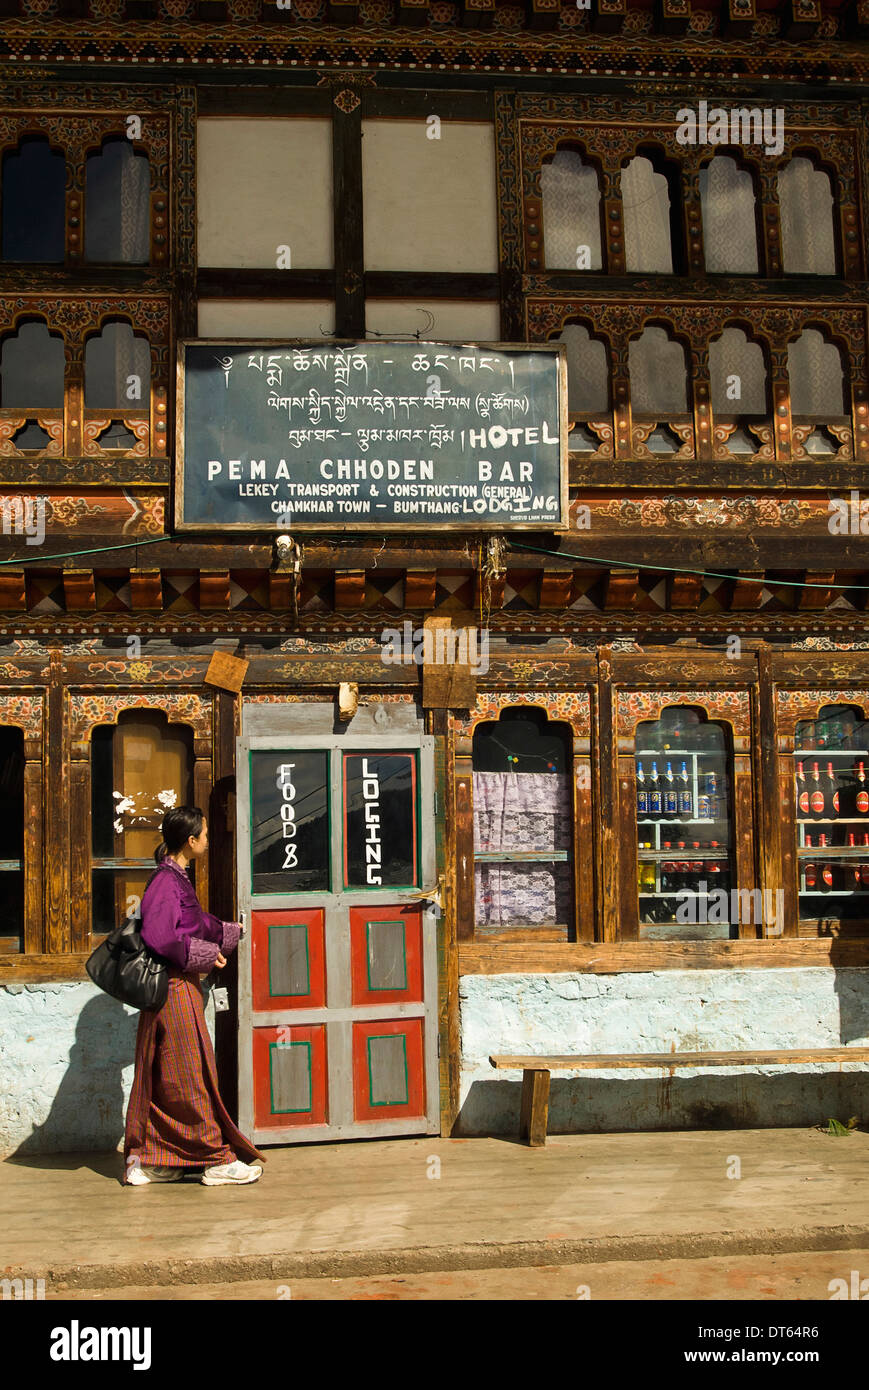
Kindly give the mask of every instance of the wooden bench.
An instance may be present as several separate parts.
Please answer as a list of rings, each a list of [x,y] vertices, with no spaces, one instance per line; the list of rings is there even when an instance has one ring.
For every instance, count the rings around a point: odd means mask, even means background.
[[[489,1059],[493,1067],[500,1069],[521,1069],[523,1073],[520,1119],[520,1138],[527,1140],[528,1146],[544,1146],[546,1141],[550,1082],[550,1074],[554,1070],[661,1068],[672,1073],[678,1068],[719,1067],[753,1067],[816,1063],[869,1062],[869,1047],[846,1047],[768,1051],[722,1051],[544,1056],[491,1055]]]

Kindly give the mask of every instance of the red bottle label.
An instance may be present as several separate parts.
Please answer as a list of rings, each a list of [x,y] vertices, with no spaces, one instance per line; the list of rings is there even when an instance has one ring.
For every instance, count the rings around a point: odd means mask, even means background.
[[[833,882],[832,869],[830,864],[824,864],[822,871],[822,877],[824,885],[831,888]]]
[[[864,789],[860,789],[857,794],[856,802],[858,813],[863,814],[869,813],[869,793]]]
[[[809,811],[809,794],[807,790],[805,790],[800,793],[798,802],[800,813],[805,816]]]
[[[812,812],[819,815],[824,810],[824,798],[823,794],[820,790],[816,790],[811,793],[810,804]]]
[[[816,869],[814,864],[807,864],[805,870],[805,882],[807,888],[814,888],[816,884]]]
[[[839,811],[839,794],[837,790],[833,796],[833,806],[835,814],[838,815]]]

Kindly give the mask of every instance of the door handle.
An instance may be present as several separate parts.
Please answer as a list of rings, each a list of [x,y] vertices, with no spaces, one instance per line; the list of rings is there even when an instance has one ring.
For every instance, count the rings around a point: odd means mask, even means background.
[[[443,901],[444,885],[444,876],[439,875],[436,886],[433,890],[422,891],[409,897],[409,901],[417,902],[424,905],[435,906],[441,911],[443,911],[444,905]]]

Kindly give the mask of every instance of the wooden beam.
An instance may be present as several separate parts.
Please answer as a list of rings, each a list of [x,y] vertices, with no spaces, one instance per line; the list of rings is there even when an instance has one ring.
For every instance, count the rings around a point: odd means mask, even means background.
[[[605,578],[605,593],[603,601],[603,611],[632,609],[635,605],[639,592],[639,570],[619,568],[611,571]]]
[[[481,941],[459,943],[459,974],[568,973],[614,974],[679,969],[779,969],[812,966],[835,968],[869,966],[869,939],[817,938],[784,938],[776,940],[725,940],[713,942],[655,942],[641,941],[549,944],[490,942]]]
[[[398,22],[409,27],[422,27],[427,25],[429,16],[429,0],[396,0],[396,10]]]
[[[622,29],[627,12],[627,0],[593,0],[593,13],[592,28],[597,33],[608,34],[619,33]]]
[[[559,0],[526,0],[525,8],[527,29],[538,32],[545,31],[552,31],[558,27],[561,5]]]
[[[343,26],[351,26],[359,23],[359,0],[328,0],[326,10],[328,22]]]
[[[573,577],[573,571],[547,571],[542,572],[540,579],[539,604],[540,608],[563,610],[569,607],[572,595]]]
[[[497,1069],[521,1069],[526,1072],[547,1074],[551,1070],[641,1069],[645,1067],[664,1068],[788,1065],[869,1061],[869,1048],[858,1045],[815,1049],[809,1048],[772,1050],[718,1051],[706,1050],[653,1053],[579,1054],[546,1055],[528,1054],[513,1055],[495,1054],[489,1057],[490,1064]]]
[[[675,611],[696,611],[702,598],[703,590],[703,577],[699,574],[672,574],[668,580],[668,607]]]
[[[230,579],[228,570],[221,570],[209,571],[201,570],[199,578],[199,606],[201,610],[228,610],[230,606]]]
[[[131,606],[132,610],[140,610],[161,611],[163,606],[162,583],[162,576],[160,570],[131,569],[130,574]]]
[[[362,338],[365,334],[365,307],[362,182],[362,132],[361,99],[351,87],[346,98],[339,92],[334,95],[332,111],[333,219],[335,310],[335,336],[339,338]]]
[[[418,609],[429,610],[435,607],[437,571],[433,569],[417,570],[408,569],[405,576],[404,597],[404,605],[406,609]]]
[[[801,610],[817,610],[826,608],[831,599],[831,589],[827,587],[815,587],[797,590],[797,608]],[[817,586],[832,585],[836,579],[835,571],[817,572],[805,571],[803,575],[803,582]]]
[[[359,610],[364,606],[365,596],[365,570],[356,571],[336,571],[334,580],[335,606],[336,610]]]
[[[208,267],[197,270],[196,291],[199,298],[229,299],[233,298],[256,299],[331,298],[334,292],[335,276],[332,270],[279,269],[259,268],[249,269]]]
[[[786,0],[784,19],[784,36],[791,41],[801,41],[812,38],[816,35],[823,18],[823,7],[819,0]]]
[[[687,32],[691,17],[691,0],[656,0],[655,9],[655,23],[658,31],[669,36],[682,36]]]
[[[23,569],[19,570],[3,567],[0,571],[0,611],[19,611],[26,608],[26,592],[25,573]]]
[[[756,19],[756,0],[722,0],[721,9],[721,27],[726,38],[745,38],[750,36]]]
[[[64,598],[67,611],[96,611],[96,601],[94,573],[92,569],[84,570],[64,570],[63,577]]]
[[[487,30],[492,28],[498,0],[460,0],[460,21],[462,27]]]
[[[733,583],[730,607],[733,611],[759,609],[764,585],[764,576],[762,571],[741,571]]]
[[[422,272],[366,271],[364,281],[366,294],[373,297],[394,298],[410,298],[417,297],[495,301],[499,298],[500,282],[498,273],[478,272]]]

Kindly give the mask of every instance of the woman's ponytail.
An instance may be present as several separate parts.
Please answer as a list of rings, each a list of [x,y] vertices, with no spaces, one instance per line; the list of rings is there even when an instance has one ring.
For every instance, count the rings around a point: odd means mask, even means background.
[[[159,866],[169,852],[168,846],[165,840],[162,840],[154,854],[155,863]]]

